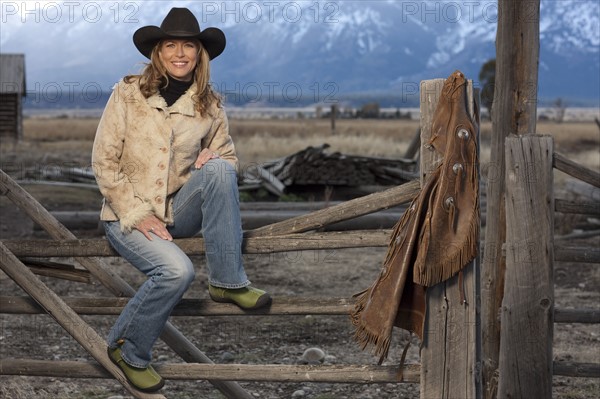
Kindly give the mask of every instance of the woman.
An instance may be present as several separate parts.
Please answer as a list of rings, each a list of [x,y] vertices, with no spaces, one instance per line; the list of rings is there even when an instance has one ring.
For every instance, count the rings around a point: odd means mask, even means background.
[[[150,60],[140,76],[128,76],[116,85],[103,113],[94,142],[92,158],[97,181],[104,199],[101,215],[108,240],[118,253],[149,277],[124,309],[108,336],[108,353],[112,361],[119,366],[132,384],[142,391],[152,392],[161,388],[164,382],[151,366],[151,348],[159,336],[174,306],[178,303],[194,278],[193,263],[172,240],[179,237],[190,237],[201,231],[205,240],[210,297],[217,302],[231,302],[245,309],[255,309],[270,304],[271,297],[264,291],[251,287],[242,265],[241,252],[242,235],[236,173],[238,161],[228,129],[228,122],[220,100],[209,84],[209,61],[221,54],[225,47],[225,35],[215,27],[201,31],[195,16],[187,8],[172,8],[159,27],[149,26],[138,29],[133,38],[136,48]]]

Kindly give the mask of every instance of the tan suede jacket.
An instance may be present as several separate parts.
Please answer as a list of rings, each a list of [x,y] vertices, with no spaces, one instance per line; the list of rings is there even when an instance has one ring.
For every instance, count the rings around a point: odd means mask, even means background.
[[[233,143],[229,133],[227,118],[224,109],[213,105],[209,115],[201,116],[194,108],[192,96],[196,91],[193,86],[169,108],[159,93],[145,99],[139,89],[137,82],[127,83],[121,81],[115,86],[106,106],[98,127],[92,151],[92,164],[99,188],[104,198],[101,213],[101,221],[120,221],[122,230],[128,232],[145,217],[154,214],[166,224],[172,223],[172,195],[189,179],[194,162],[202,148],[210,148],[237,168],[238,162]]]

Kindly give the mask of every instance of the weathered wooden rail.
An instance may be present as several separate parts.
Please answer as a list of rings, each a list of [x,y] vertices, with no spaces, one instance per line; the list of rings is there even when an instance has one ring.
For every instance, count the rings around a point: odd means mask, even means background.
[[[243,253],[250,254],[261,254],[291,251],[369,247],[384,247],[388,245],[390,230],[382,230],[370,231],[333,232],[302,234],[287,234],[278,236],[252,237],[245,238],[243,242]],[[16,255],[20,257],[58,257],[91,256],[104,257],[119,256],[105,239],[77,239],[75,240],[8,240],[3,242]],[[567,244],[561,244],[555,245],[555,260],[579,263],[600,263],[600,248],[595,247]],[[200,238],[174,239],[174,241],[189,255],[201,255],[205,253],[204,240]]]
[[[335,366],[285,365],[212,364],[190,364],[172,363],[170,364],[155,364],[155,368],[165,379],[182,380],[223,380],[278,382],[315,382],[338,383],[358,383],[363,384],[399,382],[408,383],[420,383],[420,365],[406,365],[402,370],[402,378],[398,379],[399,370],[397,366],[351,365]],[[7,375],[24,375],[45,377],[70,378],[111,378],[110,374],[97,363],[80,361],[49,361],[29,359],[12,359],[10,363],[0,363],[0,374]],[[600,368],[599,364],[587,363],[553,362],[554,375],[571,377],[590,378],[598,378]]]
[[[281,316],[294,315],[328,315],[347,316],[350,312],[354,305],[352,298],[337,298],[327,297],[321,298],[277,297],[269,309],[261,309],[250,311],[244,311],[231,305],[218,303],[208,299],[191,299],[185,298],[175,307],[172,316]],[[119,315],[129,298],[94,297],[70,297],[61,299],[79,315]],[[45,313],[44,309],[28,296],[0,296],[0,313],[9,314],[41,314]],[[591,324],[600,323],[600,309],[566,309],[556,308],[554,312],[554,323],[578,323]]]

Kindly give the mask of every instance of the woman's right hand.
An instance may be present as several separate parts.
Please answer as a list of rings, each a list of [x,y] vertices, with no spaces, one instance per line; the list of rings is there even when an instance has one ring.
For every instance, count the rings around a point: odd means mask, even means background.
[[[150,233],[152,233],[161,238],[165,240],[172,241],[173,239],[163,222],[155,216],[152,215],[145,218],[133,227],[141,232],[148,240],[152,241],[152,237]]]

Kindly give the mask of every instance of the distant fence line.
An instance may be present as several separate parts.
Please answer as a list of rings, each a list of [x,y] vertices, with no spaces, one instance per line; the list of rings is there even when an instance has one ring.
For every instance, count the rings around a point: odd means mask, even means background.
[[[297,107],[233,107],[227,107],[228,117],[232,119],[298,119],[300,114],[302,118],[313,119],[317,118],[317,106]],[[82,109],[56,108],[52,109],[44,109],[24,108],[23,113],[25,118],[99,118],[104,108]],[[596,118],[600,118],[600,109],[592,107],[570,107],[565,109],[564,122],[593,122]],[[403,115],[411,115],[403,119],[419,120],[420,116],[419,108],[385,107],[380,109],[381,118],[392,118],[399,112]],[[555,111],[555,107],[538,107],[538,118],[552,120]],[[351,110],[355,113],[361,107],[340,107],[344,110]],[[321,107],[324,114],[329,112],[329,105]],[[481,110],[485,114],[486,110]]]

